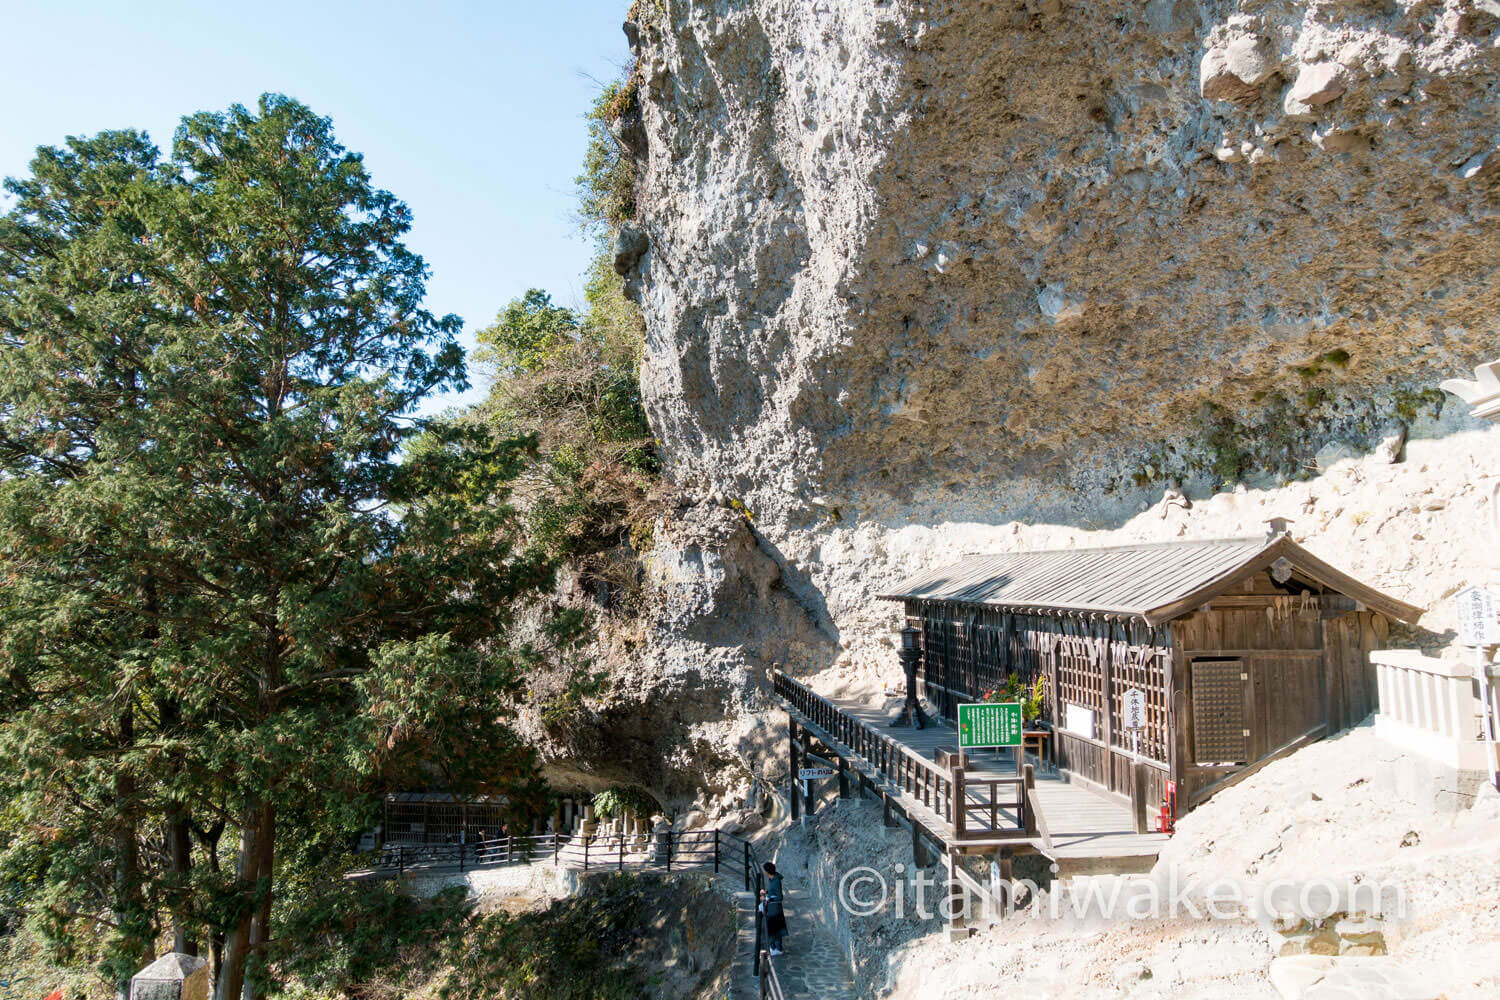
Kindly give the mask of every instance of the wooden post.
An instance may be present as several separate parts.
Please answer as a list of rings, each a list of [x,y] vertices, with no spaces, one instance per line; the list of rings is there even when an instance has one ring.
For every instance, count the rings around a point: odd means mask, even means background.
[[[1038,831],[1037,819],[1033,806],[1033,793],[1035,786],[1035,770],[1034,765],[1026,764],[1022,772],[1023,784],[1021,790],[1021,813],[1023,821],[1023,828],[1028,836],[1036,836]]]
[[[881,790],[881,794],[883,806],[883,814],[882,818],[883,826],[888,827],[894,827],[899,825],[897,820],[893,817],[892,800],[889,791]]]
[[[1131,786],[1131,808],[1135,834],[1144,834],[1148,832],[1148,810],[1149,806],[1147,801],[1149,784],[1148,775],[1148,765],[1142,761],[1134,761],[1131,766],[1132,779]]]
[[[960,841],[966,838],[967,813],[966,804],[965,771],[962,766],[954,766],[951,770],[950,807],[951,814],[949,818],[954,830],[954,838]]]
[[[847,767],[847,762],[843,757],[837,758],[838,773],[839,797],[843,799],[851,798],[851,787]]]
[[[950,938],[967,926],[969,895],[956,874],[962,861],[956,849],[950,848],[947,853],[948,880],[946,906],[946,916]]]
[[[1013,871],[1013,851],[1008,848],[1002,848],[997,859],[1001,883],[1000,888],[1002,908],[1001,917],[1009,917],[1014,910]]]
[[[797,724],[789,719],[789,754],[790,784],[789,793],[791,817],[794,821],[800,817],[800,804],[798,790],[798,780],[799,760],[798,747]]]
[[[814,814],[813,787],[811,781],[803,783],[803,810],[805,815],[810,816]],[[802,744],[801,751],[804,759],[811,751],[811,735],[806,730],[802,730],[800,735]]]
[[[1093,636],[1093,647],[1096,651],[1095,663],[1099,665],[1101,672],[1101,690],[1103,711],[1102,734],[1104,744],[1102,781],[1107,791],[1117,792],[1114,763],[1115,747],[1113,718],[1114,710],[1114,664],[1116,647],[1113,637],[1113,627],[1107,622],[1102,622],[1103,637]],[[1091,633],[1099,631],[1101,623],[1094,623]]]

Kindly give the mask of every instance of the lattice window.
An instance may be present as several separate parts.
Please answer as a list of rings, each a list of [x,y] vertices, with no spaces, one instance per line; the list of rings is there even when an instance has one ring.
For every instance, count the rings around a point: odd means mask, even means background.
[[[1139,744],[1142,755],[1164,763],[1169,760],[1168,701],[1166,686],[1166,665],[1170,660],[1170,651],[1154,631],[1140,626],[1132,626],[1119,634],[1112,632],[1112,729],[1115,745],[1123,749],[1130,749],[1132,745],[1131,733],[1124,728],[1124,694],[1131,689],[1142,690],[1146,700],[1146,728],[1140,732]]]
[[[977,625],[975,682],[974,695],[981,698],[985,692],[1000,686],[1008,670],[1014,669],[1004,642],[1005,632],[1003,624],[990,620]]]
[[[1242,763],[1248,759],[1244,713],[1245,682],[1242,663],[1237,660],[1194,660],[1191,667],[1194,750],[1195,762],[1199,764]]]

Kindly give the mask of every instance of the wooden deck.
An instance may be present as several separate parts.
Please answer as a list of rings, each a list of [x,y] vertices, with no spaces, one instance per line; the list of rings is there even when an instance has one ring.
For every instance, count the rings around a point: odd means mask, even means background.
[[[1035,791],[1045,835],[1022,840],[968,841],[958,843],[948,822],[908,794],[898,795],[900,807],[945,845],[969,853],[989,853],[1000,848],[1043,853],[1059,865],[1059,876],[1144,872],[1151,868],[1168,836],[1159,833],[1135,834],[1128,806],[1114,797],[1077,782],[1029,757],[1027,762],[1037,764]],[[931,761],[937,759],[937,750],[957,752],[957,732],[947,721],[931,720],[925,729],[888,728],[888,722],[901,706],[899,697],[873,703],[831,698],[832,702],[842,713],[892,738]],[[968,773],[973,776],[996,775],[1017,776],[1016,751],[975,751],[968,755]],[[793,709],[792,716],[838,754],[848,759],[845,747]]]

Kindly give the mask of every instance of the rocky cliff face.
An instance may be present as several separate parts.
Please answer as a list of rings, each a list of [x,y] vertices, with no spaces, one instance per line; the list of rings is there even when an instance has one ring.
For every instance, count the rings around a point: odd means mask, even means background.
[[[1497,341],[1500,148],[1500,8],[1492,0],[1097,4],[958,2],[681,2],[640,6],[640,72],[647,140],[640,203],[650,247],[632,274],[651,329],[646,370],[651,413],[679,481],[701,480],[781,530],[851,519],[1119,518],[1147,487],[1174,476],[1210,485],[1245,474],[1290,474],[1333,435],[1367,442],[1393,422],[1418,422],[1441,406],[1432,383],[1476,363]]]
[[[627,277],[648,318],[645,392],[673,477],[692,493],[745,511],[784,559],[788,584],[823,603],[836,627],[891,617],[868,600],[876,581],[912,568],[911,554],[1061,540],[1047,525],[1117,529],[1176,484],[1200,500],[1237,482],[1272,491],[1346,451],[1358,455],[1384,435],[1444,436],[1468,420],[1432,386],[1492,355],[1500,341],[1500,7],[1492,0],[1077,3],[889,0],[850,4],[804,0],[638,3],[633,25],[640,91],[638,224],[647,242]],[[1393,583],[1393,568],[1350,551],[1331,558]],[[1241,527],[1251,509],[1201,528]],[[1005,527],[943,534],[949,522]],[[939,527],[920,547],[910,525]]]
[[[742,776],[758,739],[751,680],[774,661],[807,673],[841,662],[891,672],[892,608],[872,598],[890,579],[971,551],[1260,532],[1264,516],[1293,516],[1299,541],[1398,596],[1429,606],[1485,571],[1483,549],[1462,545],[1489,515],[1485,476],[1500,473],[1500,444],[1433,387],[1497,353],[1500,330],[1500,6],[1493,0],[1078,3],[968,0],[639,0],[628,25],[641,101],[615,133],[639,165],[638,219],[617,241],[617,263],[647,317],[644,392],[672,479],[697,503],[664,522],[650,568],[660,611],[626,661],[602,756],[658,786],[686,790],[702,773]],[[1425,642],[1439,644],[1448,623],[1440,606]],[[612,749],[640,745],[638,768]],[[1385,437],[1382,456],[1358,458]]]

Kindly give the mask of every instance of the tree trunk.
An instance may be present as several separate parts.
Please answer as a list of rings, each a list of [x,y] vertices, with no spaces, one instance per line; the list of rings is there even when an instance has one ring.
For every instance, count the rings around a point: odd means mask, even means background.
[[[204,830],[195,826],[190,828],[198,839],[206,857],[209,870],[216,877],[221,871],[218,848],[225,824],[221,818],[211,828]],[[224,934],[218,928],[209,928],[208,940],[212,980],[217,983],[221,975],[223,963]]]
[[[128,995],[130,977],[151,960],[150,948],[153,935],[143,900],[137,822],[137,788],[134,776],[124,764],[115,774],[113,790],[117,814],[112,825],[113,850],[115,863],[113,908],[120,937],[121,958],[127,968],[117,986],[120,996]],[[133,710],[126,708],[119,717],[119,747],[128,749],[135,740]]]
[[[190,935],[187,925],[190,891],[188,886],[191,870],[191,838],[189,817],[186,807],[179,803],[172,803],[168,808],[166,835],[170,873],[173,886],[171,901],[174,952],[192,955],[198,955],[198,942]]]
[[[259,900],[252,925],[250,939],[250,972],[245,981],[242,1000],[260,1000],[265,996],[267,984],[266,967],[267,963],[266,946],[271,939],[270,926],[274,873],[275,805],[268,803],[262,806],[259,837],[260,867],[258,884]]]
[[[169,802],[167,806],[165,835],[170,889],[166,897],[173,924],[173,948],[177,953],[198,955],[198,943],[190,936],[187,925],[190,900],[189,882],[191,866],[192,834],[188,806],[181,802]],[[181,706],[174,698],[158,697],[157,704],[162,733],[169,738],[177,736],[181,723]],[[168,768],[169,787],[179,787],[182,764],[180,757],[174,757]],[[154,608],[154,596],[148,600],[148,608]],[[155,590],[148,590],[148,595],[153,595]]]
[[[236,883],[238,910],[233,924],[225,935],[224,954],[220,974],[216,982],[214,1000],[240,1000],[244,987],[252,924],[255,913],[255,896],[262,855],[259,842],[261,806],[247,810],[242,829]]]

